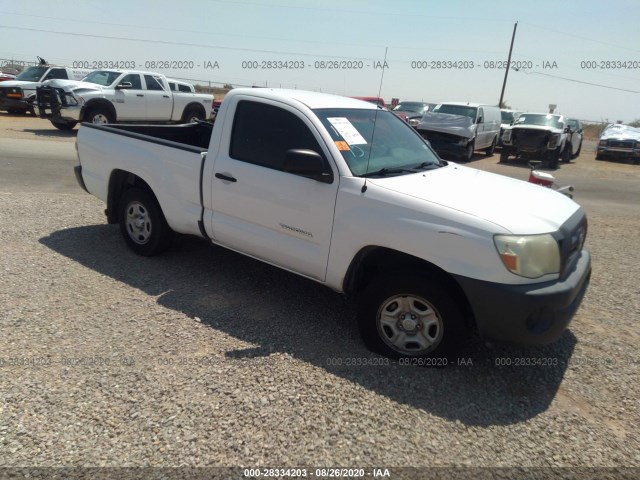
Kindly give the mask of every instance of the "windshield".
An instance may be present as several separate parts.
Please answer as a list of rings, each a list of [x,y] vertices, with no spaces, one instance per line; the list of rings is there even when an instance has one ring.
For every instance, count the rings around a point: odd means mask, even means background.
[[[516,119],[520,114],[519,112],[507,111],[501,111],[501,123],[505,124],[509,124],[513,122],[515,117]]]
[[[465,116],[471,118],[474,123],[476,119],[477,107],[473,107],[461,105],[440,104],[433,109],[433,113],[441,113],[458,115]]]
[[[548,114],[522,114],[517,120],[516,125],[533,125],[544,126],[561,129],[563,126],[559,116]]]
[[[413,112],[419,114],[423,114],[428,110],[428,106],[421,103],[415,102],[402,102],[396,106],[392,111]]]
[[[45,66],[31,66],[18,75],[16,76],[16,80],[38,82],[49,68]]]
[[[120,72],[110,71],[103,71],[100,70],[92,72],[82,79],[83,82],[87,82],[97,84],[103,86],[108,86],[112,84],[121,74]]]
[[[443,165],[437,156],[423,139],[405,122],[389,111],[353,109],[319,109],[314,111],[328,131],[353,174],[359,176],[385,169],[412,169],[438,167]],[[411,172],[389,172],[394,174]]]

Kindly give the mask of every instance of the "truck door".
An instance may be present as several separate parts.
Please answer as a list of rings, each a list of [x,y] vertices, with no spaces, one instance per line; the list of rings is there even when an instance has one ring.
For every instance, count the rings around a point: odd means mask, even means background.
[[[171,118],[173,107],[173,98],[171,92],[165,89],[160,81],[159,81],[151,75],[144,75],[144,78],[146,86],[145,96],[147,109],[147,120],[156,121],[169,121]]]
[[[145,93],[141,80],[140,74],[129,74],[122,77],[115,87],[126,82],[131,83],[131,88],[125,89],[115,89],[114,98],[114,105],[118,120],[144,120],[146,115],[146,104]]]
[[[478,108],[476,120],[476,140],[475,149],[483,148],[487,142],[486,124],[486,120],[485,115],[483,108]]]
[[[266,100],[237,97],[233,125],[225,124],[224,129],[232,133],[224,135],[216,156],[211,181],[211,230],[216,242],[271,263],[324,281],[330,245],[338,183],[337,172],[324,142],[311,122],[295,108]],[[331,183],[326,183],[282,170],[285,153],[291,149],[309,149],[320,154],[332,179]],[[229,115],[235,106],[229,105]]]

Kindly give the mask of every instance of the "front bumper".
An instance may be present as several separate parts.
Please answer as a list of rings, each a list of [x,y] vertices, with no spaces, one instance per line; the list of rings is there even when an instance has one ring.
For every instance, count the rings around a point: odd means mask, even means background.
[[[0,97],[0,110],[7,111],[11,109],[26,110],[30,110],[34,107],[30,102],[23,98],[20,99],[16,98],[4,97]]]
[[[49,119],[54,122],[58,121],[69,122],[79,122],[82,114],[82,107],[79,105],[71,105],[66,103],[66,98],[63,93],[52,87],[45,86],[37,88],[37,104],[40,117]]]
[[[489,339],[522,344],[543,345],[557,340],[567,327],[578,308],[589,284],[591,272],[591,257],[588,250],[583,249],[571,268],[560,280],[528,285],[512,285],[500,284],[459,276],[455,277],[468,299],[472,309],[480,335]]]
[[[620,148],[604,146],[597,146],[597,155],[615,158],[629,158],[640,159],[640,149],[636,148],[632,149],[624,148]]]

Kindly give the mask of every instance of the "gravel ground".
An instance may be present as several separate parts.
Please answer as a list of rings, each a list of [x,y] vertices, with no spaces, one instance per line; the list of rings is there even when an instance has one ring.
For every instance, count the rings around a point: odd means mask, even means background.
[[[541,348],[510,347],[471,339],[458,364],[438,370],[401,366],[369,353],[360,342],[354,322],[355,303],[310,281],[194,239],[182,239],[178,247],[159,258],[141,258],[128,251],[115,226],[105,225],[102,203],[85,193],[38,193],[16,190],[0,191],[0,331],[0,372],[0,467],[103,466],[276,466],[400,467],[405,466],[640,467],[639,355],[637,324],[640,317],[640,251],[637,247],[640,209],[607,207],[601,204],[589,209],[589,243],[594,263],[591,286],[570,328],[557,343]],[[612,171],[639,180],[640,167],[611,165]],[[522,359],[535,359],[548,365],[515,366]],[[571,167],[589,169],[587,161]]]

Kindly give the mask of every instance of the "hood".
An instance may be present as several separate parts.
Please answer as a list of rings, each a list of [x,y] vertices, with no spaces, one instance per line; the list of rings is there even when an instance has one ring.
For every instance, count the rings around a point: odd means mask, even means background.
[[[43,83],[43,85],[50,86],[56,88],[61,88],[68,92],[74,91],[78,89],[94,90],[99,91],[103,90],[104,87],[100,85],[94,83],[78,81],[72,80],[55,79],[51,80],[48,80]]]
[[[471,118],[465,116],[449,114],[428,112],[423,115],[421,120],[416,128],[419,130],[428,130],[456,135],[467,138],[473,138],[475,133],[475,126]]]
[[[370,182],[381,188],[390,190],[401,195],[407,195],[428,202],[444,206],[482,219],[497,225],[514,234],[538,234],[556,231],[572,214],[580,208],[577,203],[565,196],[548,188],[508,177],[450,163],[448,166],[435,170],[388,178],[369,178]]]
[[[605,129],[600,136],[600,140],[618,139],[621,140],[631,140],[640,141],[640,129],[632,127],[625,125],[615,125]]]
[[[35,88],[41,85],[39,82],[24,81],[16,80],[7,80],[9,81],[4,81],[0,83],[0,87],[19,87],[23,89],[31,90],[35,90]]]

